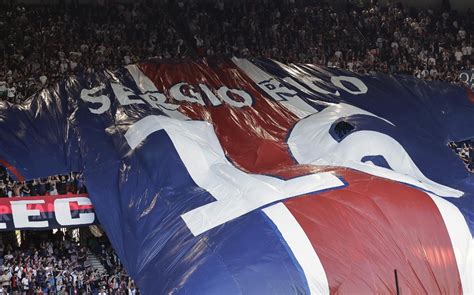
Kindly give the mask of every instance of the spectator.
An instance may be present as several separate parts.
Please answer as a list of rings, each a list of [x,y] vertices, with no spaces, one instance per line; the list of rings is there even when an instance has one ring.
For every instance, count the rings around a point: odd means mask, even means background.
[[[70,194],[83,194],[87,192],[82,175],[78,173],[72,173],[68,175],[55,176],[41,179],[34,179],[31,181],[23,182],[13,181],[8,172],[4,167],[0,166],[0,197],[29,196],[36,196],[55,195],[72,193]],[[60,186],[60,191],[56,188]]]
[[[58,233],[38,244],[32,244],[26,248],[20,249],[15,249],[8,244],[2,256],[3,262],[0,274],[0,283],[6,295],[15,292],[22,294],[139,294],[134,282],[125,273],[120,263],[107,240],[103,240],[101,248],[104,252],[97,252],[97,256],[104,255],[112,257],[110,266],[105,272],[101,272],[90,265],[85,263],[88,251],[93,252],[90,248],[75,241],[68,235],[63,235]]]

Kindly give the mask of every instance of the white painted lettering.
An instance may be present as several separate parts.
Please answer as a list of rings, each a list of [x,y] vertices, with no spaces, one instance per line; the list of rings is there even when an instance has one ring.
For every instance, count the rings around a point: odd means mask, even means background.
[[[91,89],[83,89],[81,92],[80,96],[83,101],[90,102],[96,104],[100,104],[100,107],[96,108],[89,108],[90,112],[94,114],[101,114],[109,110],[110,106],[110,99],[105,95],[95,95],[99,92],[105,89],[105,85],[100,85],[102,86],[95,87]]]
[[[76,202],[80,206],[89,205],[93,205],[92,204],[89,198],[81,197],[75,197],[71,198],[62,198],[54,200],[54,205],[56,218],[59,224],[63,226],[90,224],[94,222],[95,217],[95,213],[79,213],[79,217],[75,218],[72,217],[70,206],[70,203]]]
[[[28,217],[36,216],[40,216],[40,210],[36,209],[28,209],[27,206],[31,204],[45,204],[44,200],[24,200],[20,201],[10,201],[11,205],[12,213],[14,224],[16,228],[48,228],[48,221],[30,221]]]

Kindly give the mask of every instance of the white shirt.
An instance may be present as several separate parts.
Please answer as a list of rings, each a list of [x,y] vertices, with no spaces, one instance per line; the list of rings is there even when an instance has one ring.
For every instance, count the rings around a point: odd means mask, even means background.
[[[468,45],[469,46],[464,46],[462,49],[462,51],[463,55],[468,56],[470,56],[472,53],[472,47]]]
[[[12,88],[8,88],[7,92],[7,96],[10,98],[16,97],[15,96],[16,91],[15,87],[10,87]]]
[[[354,66],[353,61],[352,63],[351,61],[347,63],[347,66],[350,71],[353,71]]]
[[[39,81],[40,81],[42,85],[45,85],[47,81],[47,77],[44,75],[43,75],[39,77]]]
[[[50,195],[58,195],[58,192],[55,186],[50,192]]]
[[[0,81],[0,93],[8,92],[7,91],[6,81]]]
[[[24,289],[29,289],[29,281],[25,276],[21,281],[21,282],[24,287]]]
[[[70,62],[70,66],[71,70],[74,70],[77,66],[78,64],[74,61],[71,60]]]

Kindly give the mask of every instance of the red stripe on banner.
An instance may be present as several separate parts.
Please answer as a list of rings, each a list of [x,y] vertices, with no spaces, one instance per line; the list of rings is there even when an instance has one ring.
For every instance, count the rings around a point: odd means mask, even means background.
[[[469,100],[473,103],[474,103],[474,94],[471,88],[466,88],[467,95]]]
[[[293,199],[285,202],[308,236],[325,269],[332,292],[369,294],[395,292],[394,269],[398,270],[400,284],[404,293],[435,293],[458,294],[461,290],[460,279],[450,239],[442,218],[432,199],[424,193],[404,185],[355,171],[340,169],[336,171],[350,184],[345,188]],[[204,82],[213,91],[224,85],[230,88],[243,89],[252,95],[254,101],[252,108],[237,108],[224,104],[214,107],[188,103],[182,103],[180,110],[193,120],[205,120],[213,124],[215,131],[226,154],[237,167],[249,172],[289,178],[312,172],[322,171],[328,168],[296,164],[290,155],[285,139],[298,119],[278,103],[266,98],[253,86],[253,82],[231,63],[222,64],[211,68],[205,64],[187,63],[179,64],[141,65],[142,70],[155,84],[159,91],[166,94],[169,102],[174,102],[168,91],[176,83],[185,82],[195,86]]]
[[[319,257],[327,275],[331,293],[349,294],[359,290],[366,294],[396,294],[394,270],[397,270],[400,289],[404,294],[462,294],[462,287],[450,238],[441,215],[436,205],[424,192],[399,183],[351,170],[343,170],[339,173],[349,184],[345,189],[324,192],[316,196],[307,196],[286,201],[285,204],[295,217],[309,238]]]
[[[263,97],[257,89],[250,86],[252,82],[231,63],[222,64],[211,69],[204,64],[187,63],[183,64],[142,64],[141,68],[151,80],[155,82],[157,89],[161,92],[166,94],[169,101],[173,101],[169,91],[172,86],[183,81],[195,86],[201,83],[207,84],[217,97],[217,89],[223,86],[233,89],[243,89],[251,95],[254,101],[252,107],[236,108],[224,102],[217,107],[207,106],[201,106],[195,103],[181,102],[173,102],[181,104],[180,111],[194,120],[205,120],[213,124],[216,133],[228,157],[240,168],[249,172],[270,174],[274,171],[294,165],[294,161],[289,155],[284,139],[288,130],[296,123],[297,118],[278,103]]]
[[[18,170],[13,166],[6,161],[2,159],[0,159],[0,165],[6,168],[15,176],[16,180],[20,181],[24,181],[25,180],[24,178]]]
[[[58,199],[67,199],[77,197],[85,197],[89,198],[87,194],[72,194],[68,195],[46,196],[15,197],[9,198],[0,198],[0,215],[8,214],[12,214],[11,203],[13,201],[22,201],[41,200],[44,202],[40,204],[28,204],[27,207],[30,210],[38,210],[43,213],[55,212],[54,205],[54,201]],[[92,210],[94,206],[90,205],[81,205],[79,206],[77,202],[70,202],[70,211],[87,210]]]

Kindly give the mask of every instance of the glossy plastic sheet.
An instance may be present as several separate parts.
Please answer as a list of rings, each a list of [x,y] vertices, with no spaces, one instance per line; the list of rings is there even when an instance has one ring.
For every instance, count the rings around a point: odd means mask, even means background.
[[[44,91],[23,105],[0,104],[0,158],[19,179],[83,170],[96,214],[127,270],[145,294],[260,294],[397,293],[422,293],[469,294],[474,292],[474,178],[447,144],[474,137],[474,105],[463,88],[441,83],[429,83],[404,76],[359,76],[353,73],[307,65],[286,65],[270,60],[233,59],[217,62],[207,60],[183,63],[151,61],[129,66],[114,73],[72,78],[53,89]]]

